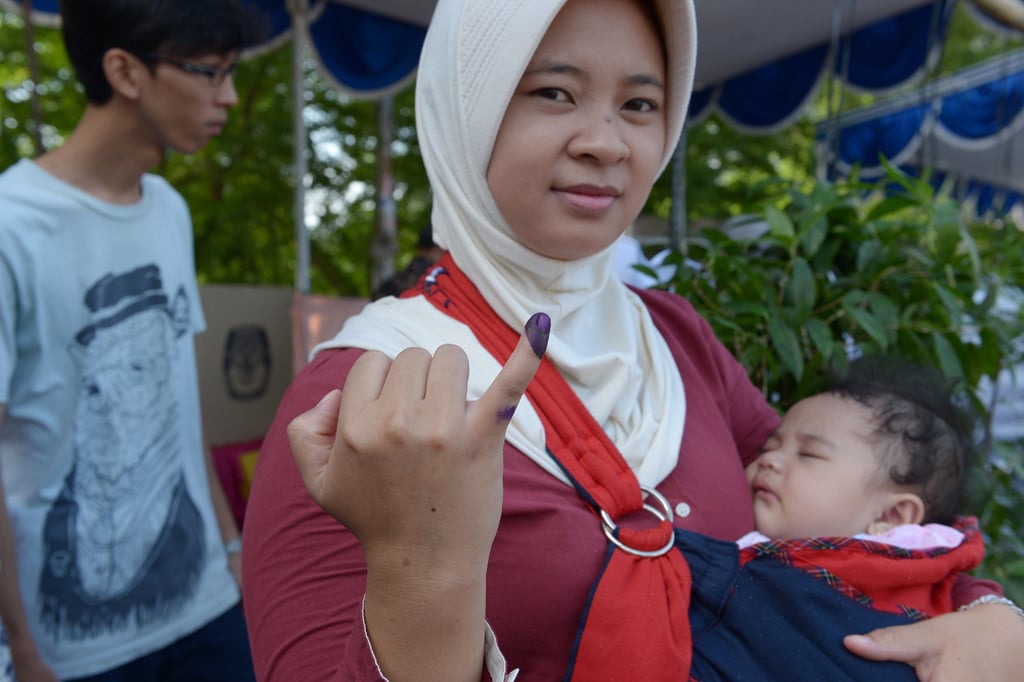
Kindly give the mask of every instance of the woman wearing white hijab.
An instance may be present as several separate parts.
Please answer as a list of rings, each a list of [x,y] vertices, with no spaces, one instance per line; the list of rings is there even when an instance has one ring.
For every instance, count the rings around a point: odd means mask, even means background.
[[[261,451],[245,523],[244,588],[256,668],[262,679],[478,679],[483,665],[495,680],[505,675],[503,652],[527,679],[684,679],[688,664],[688,568],[671,546],[673,525],[730,540],[751,529],[750,499],[743,470],[778,423],[776,415],[685,300],[663,292],[635,292],[622,285],[612,271],[613,243],[637,215],[678,141],[692,84],[696,41],[691,0],[440,0],[425,43],[417,87],[417,122],[421,147],[434,193],[434,240],[450,252],[410,296],[374,302],[321,348],[288,392]],[[951,635],[933,628],[927,657]],[[1024,645],[1024,624],[1010,632]]]

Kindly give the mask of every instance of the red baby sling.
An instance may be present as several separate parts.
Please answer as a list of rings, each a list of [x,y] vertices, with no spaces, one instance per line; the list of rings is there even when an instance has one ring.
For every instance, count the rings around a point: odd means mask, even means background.
[[[594,532],[603,527],[609,539],[607,559],[582,619],[566,679],[590,682],[601,680],[628,682],[686,679],[690,667],[691,643],[688,615],[691,581],[689,568],[681,553],[673,550],[675,529],[666,517],[653,528],[640,530],[616,527],[615,520],[645,507],[644,493],[633,471],[549,359],[544,359],[526,393],[545,427],[547,450],[563,469],[595,516]],[[407,295],[423,295],[441,311],[470,327],[479,342],[500,362],[507,360],[521,336],[499,318],[447,253]]]

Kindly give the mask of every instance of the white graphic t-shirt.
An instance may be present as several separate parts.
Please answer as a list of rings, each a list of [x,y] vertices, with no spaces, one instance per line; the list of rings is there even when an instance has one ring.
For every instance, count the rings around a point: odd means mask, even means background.
[[[144,176],[142,201],[126,207],[102,202],[54,178],[30,161],[22,161],[0,176],[0,401],[7,409],[0,431],[0,467],[17,544],[20,586],[35,640],[44,658],[61,678],[91,675],[115,667],[163,647],[206,624],[236,603],[240,597],[227,566],[210,498],[203,453],[193,336],[205,327],[195,278],[190,219],[183,199],[160,177]]]

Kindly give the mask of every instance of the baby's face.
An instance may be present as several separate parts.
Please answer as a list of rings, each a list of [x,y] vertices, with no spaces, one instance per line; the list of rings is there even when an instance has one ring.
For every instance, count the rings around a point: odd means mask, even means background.
[[[745,470],[752,489],[756,529],[773,539],[788,539],[800,537],[849,536],[865,532],[876,516],[886,486],[870,438],[872,430],[871,410],[856,401],[834,395],[824,394],[810,397],[796,404],[786,415],[777,431],[768,439],[759,458]]]

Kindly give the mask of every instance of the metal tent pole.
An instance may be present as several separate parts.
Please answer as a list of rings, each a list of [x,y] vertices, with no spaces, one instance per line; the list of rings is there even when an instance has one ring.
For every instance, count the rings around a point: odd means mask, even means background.
[[[308,0],[289,0],[288,8],[292,18],[292,43],[293,55],[292,64],[293,104],[294,185],[293,212],[297,257],[295,277],[295,289],[300,293],[307,293],[311,291],[309,234],[305,222],[305,180],[308,169],[306,130],[304,122],[305,44],[308,26]]]
[[[33,9],[32,0],[24,0],[22,5],[24,20],[24,35],[25,51],[30,80],[32,85],[30,99],[33,126],[31,132],[36,156],[42,155],[46,150],[42,136],[43,116],[39,92],[40,74],[38,55],[35,46],[35,38],[32,14]]]
[[[671,195],[672,199],[670,212],[668,242],[669,247],[680,251],[685,254],[687,247],[687,186],[686,167],[687,131],[685,125],[673,155],[671,165]]]
[[[393,192],[394,186],[392,147],[394,119],[394,97],[388,94],[377,101],[377,148],[375,229],[371,242],[371,289],[375,290],[378,286],[394,274],[397,251],[397,211]]]

